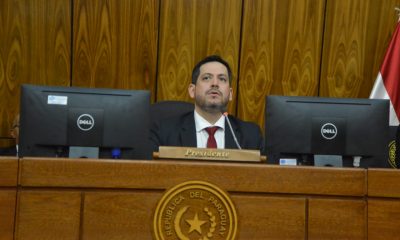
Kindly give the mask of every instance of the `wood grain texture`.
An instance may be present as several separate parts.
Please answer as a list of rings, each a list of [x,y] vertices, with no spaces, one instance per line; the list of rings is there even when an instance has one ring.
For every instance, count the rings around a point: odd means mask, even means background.
[[[394,200],[392,199],[372,199],[368,201],[368,235],[369,239],[398,239],[400,230],[400,203],[399,199]]]
[[[387,0],[383,1],[375,0],[365,1],[361,0],[349,1],[344,0],[334,1],[327,1],[325,36],[324,39],[323,58],[320,83],[320,96],[337,97],[368,97],[378,72],[388,41],[388,36],[394,29],[397,17],[394,11],[394,7],[399,5],[400,1],[395,1]]]
[[[70,73],[70,63],[71,49],[70,44],[71,28],[70,21],[71,17],[70,4],[70,0],[1,0],[0,5],[0,107],[0,136],[9,136],[9,131],[13,118],[19,110],[20,85],[24,83],[30,83],[52,85],[69,85]]]
[[[234,94],[234,99],[229,105],[228,109],[230,113],[235,114],[236,105],[238,68],[241,12],[242,1],[238,0],[166,0],[161,2],[160,25],[159,64],[157,87],[157,100],[190,100],[187,89],[191,80],[191,76],[192,70],[196,63],[208,55],[217,54],[223,58],[230,64],[233,74],[233,79],[232,86]]]
[[[285,95],[316,96],[317,92],[319,74],[324,12],[325,2],[316,0],[293,1],[287,0],[283,1],[277,0],[271,1],[253,0],[244,2],[243,27],[240,68],[238,112],[239,117],[256,122],[263,127],[265,104],[265,96],[270,94]]]
[[[367,239],[367,205],[365,200],[349,200],[327,199],[310,198],[309,200],[308,233],[308,239]]]
[[[99,1],[95,0],[78,0],[74,2],[74,24],[73,75],[72,86],[132,89],[146,89],[153,92],[155,85],[157,54],[158,20],[159,6],[159,1],[155,0],[140,0],[136,1],[124,0],[103,0]]]
[[[246,195],[236,195],[232,194],[232,199],[235,203],[237,209],[240,209],[238,217],[239,221],[239,227],[238,239],[305,239],[306,227],[306,203],[305,198],[275,197],[273,196],[266,197]],[[285,231],[281,231],[284,227]]]
[[[260,192],[278,193],[313,194],[349,196],[364,196],[366,192],[366,173],[364,169],[336,168],[281,167],[276,165],[233,163],[222,163],[208,162],[155,160],[151,161],[129,160],[73,159],[51,159],[23,158],[20,163],[20,184],[27,187],[40,187],[44,186],[61,187],[89,187],[112,188],[130,188],[163,189],[194,178],[205,181],[213,182],[227,191]]]
[[[0,157],[0,187],[16,187],[17,185],[18,171],[18,159],[14,157]]]
[[[6,190],[0,189],[0,240],[8,240],[13,239],[14,232],[15,212],[15,207],[17,191],[16,189],[12,189]]]
[[[387,197],[400,198],[400,171],[393,169],[368,169],[368,195],[376,197]]]
[[[47,239],[80,239],[79,235],[80,227],[80,218],[81,196],[80,192],[68,191],[37,191],[23,190],[18,193],[16,234],[16,239],[36,239],[40,240]]]
[[[162,192],[148,192],[133,191],[131,192],[85,192],[82,233],[83,239],[111,240],[136,239],[152,239],[152,231],[151,227],[153,222],[153,213],[158,202],[162,195]]]
[[[21,162],[16,217],[16,239],[129,239],[129,236],[139,239],[152,239],[151,222],[157,204],[165,190],[189,180],[207,181],[219,187],[230,195],[237,210],[239,223],[238,228],[239,239],[278,239],[282,238],[311,239],[390,239],[398,237],[399,221],[399,198],[393,195],[375,196],[366,191],[366,185],[385,178],[384,182],[397,181],[399,176],[392,174],[397,170],[302,167],[286,167],[261,164],[212,163],[190,161],[148,161],[72,159],[23,158]],[[0,202],[10,202],[9,198],[4,199],[0,191]],[[387,191],[397,192],[395,188],[389,184]],[[14,216],[7,214],[8,222]],[[370,170],[375,176],[368,174]]]

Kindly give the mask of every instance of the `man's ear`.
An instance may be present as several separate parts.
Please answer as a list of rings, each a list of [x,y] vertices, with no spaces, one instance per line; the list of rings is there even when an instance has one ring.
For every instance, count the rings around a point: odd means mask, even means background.
[[[229,99],[229,101],[232,101],[233,97],[233,90],[234,89],[230,88]]]
[[[193,100],[195,96],[195,91],[196,85],[192,83],[191,83],[188,88],[189,97],[190,96]]]

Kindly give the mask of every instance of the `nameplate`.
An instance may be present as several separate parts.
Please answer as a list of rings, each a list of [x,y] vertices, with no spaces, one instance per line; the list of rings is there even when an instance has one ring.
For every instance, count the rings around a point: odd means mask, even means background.
[[[260,151],[256,150],[250,150],[228,149],[221,149],[199,148],[183,147],[159,146],[159,152],[153,154],[154,158],[165,159],[185,159],[190,160],[223,161],[227,161],[250,162],[261,162],[265,161],[265,156],[264,158],[260,155]]]

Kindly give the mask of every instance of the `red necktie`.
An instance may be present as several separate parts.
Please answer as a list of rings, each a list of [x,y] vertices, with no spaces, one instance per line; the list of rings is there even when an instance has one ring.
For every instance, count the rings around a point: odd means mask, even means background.
[[[214,136],[215,132],[217,131],[219,127],[215,126],[213,127],[209,127],[205,129],[207,132],[209,136],[207,142],[207,148],[217,148],[217,144],[215,139]]]

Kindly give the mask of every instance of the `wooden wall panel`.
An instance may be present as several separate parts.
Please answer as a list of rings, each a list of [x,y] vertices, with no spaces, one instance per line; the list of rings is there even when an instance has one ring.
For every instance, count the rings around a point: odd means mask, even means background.
[[[270,94],[287,95],[313,96],[317,94],[320,63],[320,54],[322,42],[322,37],[325,1],[316,0],[305,0],[301,1],[291,0],[276,0],[270,1],[253,0],[244,2],[243,27],[240,69],[239,87],[238,114],[240,118],[253,121],[263,126],[264,118],[265,96]]]
[[[326,24],[324,38],[323,58],[321,70],[320,89],[320,96],[335,97],[369,97],[370,92],[377,75],[382,60],[398,17],[394,11],[394,7],[399,5],[400,1],[388,0],[356,0],[352,1],[342,0],[327,0],[326,19]]]
[[[8,137],[11,122],[19,107],[19,88],[22,83],[69,86],[98,87],[129,89],[147,89],[153,92],[152,100],[190,100],[187,91],[192,69],[197,61],[209,54],[219,54],[231,64],[234,75],[234,100],[229,107],[229,111],[243,119],[253,121],[263,127],[265,96],[269,94],[325,96],[334,97],[368,97],[376,77],[398,17],[394,10],[394,6],[400,6],[400,0],[173,0],[1,0],[0,8],[0,137]],[[8,139],[0,141],[0,146],[14,143]]]
[[[230,65],[232,69],[234,79],[232,84],[234,95],[234,100],[237,93],[237,85],[240,32],[242,0],[163,0],[161,3],[160,26],[159,63],[157,87],[157,100],[190,100],[187,89],[190,82],[192,70],[195,64],[207,55],[218,54],[226,60]],[[236,102],[235,100],[230,103],[228,108],[231,113],[235,114],[235,106]]]
[[[28,239],[32,240],[55,239],[61,240],[66,239],[80,239],[79,233],[80,229],[81,194],[79,192],[47,191],[36,191],[22,190],[24,191],[19,191],[18,196],[16,223],[17,228],[15,233],[16,239]]]
[[[70,0],[1,0],[0,5],[0,99],[0,136],[8,136],[12,121],[19,109],[20,84],[27,83],[53,85],[69,85],[70,73],[70,63],[71,49],[70,45],[71,28],[70,21],[71,17],[70,4]]]
[[[135,1],[127,0],[76,0],[74,3],[74,28],[73,35],[74,39],[73,58],[73,71],[72,86],[131,89],[142,89],[153,90],[155,85],[156,69],[159,4],[159,0],[139,0]]]

